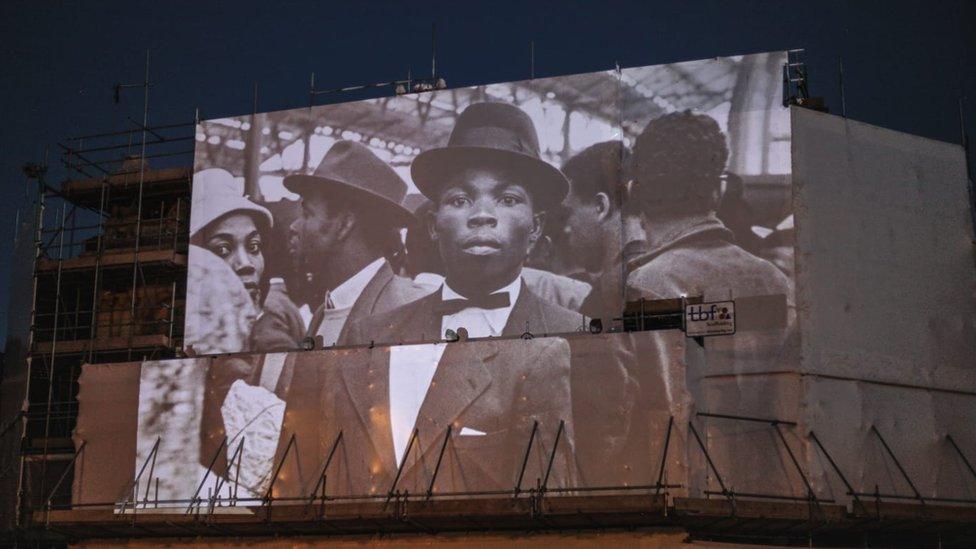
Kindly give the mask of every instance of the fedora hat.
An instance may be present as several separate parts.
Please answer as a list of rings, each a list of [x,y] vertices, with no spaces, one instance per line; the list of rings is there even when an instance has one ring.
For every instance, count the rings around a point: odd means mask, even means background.
[[[273,217],[269,210],[253,202],[243,195],[243,183],[238,180],[228,171],[217,168],[209,168],[195,173],[193,179],[193,188],[191,204],[190,235],[194,236],[205,227],[220,218],[232,213],[248,213],[259,222],[266,222],[266,229],[273,228]]]
[[[391,216],[401,227],[412,219],[412,214],[400,204],[407,192],[407,185],[390,166],[375,155],[367,146],[355,141],[339,140],[329,150],[312,175],[299,174],[286,176],[282,182],[289,191],[301,195],[315,189],[346,191],[352,192],[354,196],[367,201]]]
[[[521,175],[520,181],[532,195],[539,209],[546,210],[560,203],[567,193],[568,182],[560,170],[541,159],[537,133],[533,123],[527,114],[514,105],[488,102],[469,105],[460,115],[445,147],[428,150],[418,155],[411,165],[411,174],[415,184],[424,195],[436,202],[443,186],[461,171],[474,167],[501,169]]]

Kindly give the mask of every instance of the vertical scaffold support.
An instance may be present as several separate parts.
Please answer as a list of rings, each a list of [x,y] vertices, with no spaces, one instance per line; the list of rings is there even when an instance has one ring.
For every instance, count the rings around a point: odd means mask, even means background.
[[[674,420],[674,416],[670,416],[665,438],[656,485],[655,491],[655,495],[659,495],[661,490],[666,467],[666,463],[673,424]]]
[[[78,449],[74,454],[60,477],[45,500],[45,528],[48,528],[50,523],[50,513],[52,509],[52,504],[51,502],[59,487],[67,476],[68,472],[72,470],[74,464],[78,458],[83,452],[85,450],[87,442],[83,440]]]
[[[273,488],[288,455],[292,448],[297,446],[296,436],[294,432],[290,438],[280,460],[276,465],[267,490],[263,499],[263,505],[266,506],[267,512],[267,519],[270,520],[271,516],[271,510],[273,498]]]
[[[327,472],[340,442],[342,441],[344,431],[340,430],[323,465],[321,473],[317,478],[316,483],[310,493],[309,499],[303,514],[307,514],[308,510],[314,501],[321,487],[319,518],[324,515],[324,510],[325,500],[327,499],[326,492]]]
[[[419,436],[419,428],[414,428],[413,432],[402,457],[392,484],[391,485],[384,504],[384,510],[394,495],[396,487],[404,469],[408,458],[413,447]]]
[[[866,508],[856,492],[830,454],[826,449],[815,433],[811,429],[810,435],[828,461],[832,468],[844,484],[849,494],[852,495],[855,507],[860,507],[861,511],[866,513]]]
[[[225,436],[216,450],[209,464],[204,476],[201,480],[190,501],[186,511],[186,515],[192,513],[193,509],[200,501],[199,494],[212,471],[215,464],[227,444],[227,437]]]
[[[925,500],[917,489],[915,485],[879,431],[873,424],[871,429],[876,435],[882,444],[887,453],[891,458],[905,480],[911,488],[915,496],[924,506]]]
[[[565,424],[564,420],[560,420],[552,450],[549,457],[547,467],[543,481],[540,488],[540,496],[545,493],[558,448],[559,443],[563,432]]]
[[[972,475],[976,478],[976,470],[957,444],[954,439],[950,434],[946,434],[946,438],[951,445],[962,460],[965,465]]]
[[[433,491],[438,473],[441,465],[443,456],[448,444],[449,443],[453,425],[449,424],[445,433],[445,436],[440,450],[438,456],[434,470],[432,474],[426,495],[426,500],[430,500],[433,494]]]
[[[726,496],[732,506],[733,511],[734,513],[735,504],[734,499],[730,491],[726,487],[722,478],[713,462],[709,453],[697,430],[690,420],[688,424],[692,433],[704,455],[710,468],[715,476],[722,490],[722,494]]]
[[[513,497],[517,498],[521,491],[521,487],[525,471],[536,434],[538,430],[538,419],[533,424],[529,439],[518,476],[513,491]]]
[[[243,452],[245,437],[242,436],[238,444],[236,449],[227,464],[224,476],[218,478],[209,502],[207,515],[212,515],[220,498],[220,490],[227,481],[226,479],[230,477],[231,469],[236,467],[237,473],[233,490],[229,498],[233,502],[236,498],[236,493],[239,480],[240,463],[243,459]]]
[[[819,513],[820,509],[819,502],[806,475],[803,471],[796,457],[783,434],[778,421],[772,421],[772,425],[786,450],[794,466],[802,480],[807,491],[807,496],[809,500],[816,508]]]

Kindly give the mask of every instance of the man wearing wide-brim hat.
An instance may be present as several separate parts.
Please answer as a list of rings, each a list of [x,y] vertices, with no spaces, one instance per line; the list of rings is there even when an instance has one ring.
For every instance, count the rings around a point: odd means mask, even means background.
[[[287,189],[301,196],[302,212],[298,224],[301,244],[300,261],[312,284],[320,288],[326,296],[313,315],[308,334],[324,345],[368,343],[346,339],[346,327],[352,322],[385,312],[425,295],[429,291],[407,279],[395,274],[388,259],[399,247],[398,229],[411,221],[411,213],[400,205],[408,187],[391,167],[377,157],[363,143],[339,140],[329,150],[313,174],[286,176],[283,182]]]
[[[381,347],[348,355],[334,367],[322,368],[323,383],[317,388],[295,387],[308,393],[292,401],[318,401],[320,409],[294,407],[294,424],[305,426],[296,432],[313,433],[318,445],[298,471],[285,471],[286,483],[310,481],[292,478],[316,469],[316,461],[341,429],[348,459],[342,462],[342,478],[332,487],[339,493],[374,493],[388,489],[395,476],[409,490],[422,475],[440,441],[450,435],[452,444],[434,491],[507,490],[518,472],[517,457],[535,424],[540,447],[553,448],[558,431],[562,434],[551,467],[550,486],[572,486],[576,484],[570,376],[570,348],[563,337],[497,342],[488,341]],[[460,115],[446,147],[425,152],[415,159],[411,172],[416,185],[434,204],[426,224],[443,264],[445,283],[434,293],[386,314],[350,325],[350,338],[378,343],[439,341],[447,331],[465,328],[471,337],[572,332],[581,324],[582,316],[536,297],[521,279],[521,271],[530,248],[541,233],[545,209],[559,203],[566,193],[566,180],[558,170],[540,159],[536,131],[528,115],[512,105],[488,103],[471,105]],[[421,434],[411,454],[411,434],[416,426]],[[341,422],[322,421],[322,417],[352,418]],[[398,463],[406,464],[398,475]]]
[[[526,287],[520,276],[528,253],[541,234],[546,211],[559,205],[568,190],[567,180],[559,170],[540,158],[538,138],[533,122],[520,108],[504,103],[481,103],[468,106],[460,116],[446,146],[422,152],[414,161],[410,169],[416,187],[435,204],[426,221],[428,231],[439,252],[446,280],[438,292],[373,322],[350,328],[377,342],[398,342],[442,339],[446,331],[465,327],[471,337],[573,332],[584,322],[579,314],[542,299]]]

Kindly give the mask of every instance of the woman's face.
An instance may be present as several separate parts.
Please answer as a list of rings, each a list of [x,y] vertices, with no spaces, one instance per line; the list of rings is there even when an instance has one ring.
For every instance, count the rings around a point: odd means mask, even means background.
[[[205,229],[204,240],[205,247],[226,262],[238,276],[256,304],[260,303],[261,295],[260,284],[264,271],[265,265],[262,236],[259,232],[251,215],[240,213],[223,216]]]

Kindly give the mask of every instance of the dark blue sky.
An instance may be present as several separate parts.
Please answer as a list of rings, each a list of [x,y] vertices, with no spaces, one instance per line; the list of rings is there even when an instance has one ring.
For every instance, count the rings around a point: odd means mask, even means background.
[[[119,106],[112,102],[112,85],[141,80],[146,49],[152,50],[150,124],[191,121],[196,107],[204,119],[250,112],[254,82],[259,86],[259,111],[306,106],[309,74],[315,71],[319,87],[334,87],[380,81],[429,72],[431,22],[438,28],[437,68],[452,87],[529,78],[528,43],[534,40],[536,77],[585,72],[621,66],[636,66],[760,51],[805,48],[813,95],[824,95],[832,112],[840,113],[837,61],[843,58],[848,118],[955,143],[960,141],[959,97],[968,96],[965,113],[970,135],[976,134],[976,72],[972,63],[976,40],[976,2],[964,1],[671,1],[446,1],[232,2],[196,1],[58,2],[5,0],[0,9],[0,182],[8,199],[0,200],[0,337],[5,337],[13,215],[25,183],[20,167],[26,162],[41,162],[48,147],[67,136],[124,129],[127,117],[141,118],[141,97],[130,92]],[[51,183],[64,175],[52,167]]]

